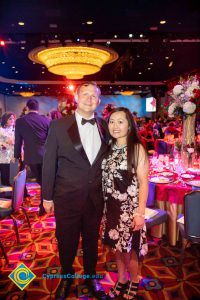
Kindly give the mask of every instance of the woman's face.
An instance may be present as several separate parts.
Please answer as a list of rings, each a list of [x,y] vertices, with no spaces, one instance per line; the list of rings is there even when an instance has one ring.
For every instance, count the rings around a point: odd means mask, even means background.
[[[7,126],[8,127],[16,125],[15,124],[15,116],[13,115],[12,114],[8,120],[7,121],[6,127]]]
[[[128,126],[129,128],[128,120],[127,120],[125,112],[121,111],[117,111],[119,112],[114,112],[110,117],[108,126],[111,136],[117,140],[118,144],[126,144],[128,132]]]

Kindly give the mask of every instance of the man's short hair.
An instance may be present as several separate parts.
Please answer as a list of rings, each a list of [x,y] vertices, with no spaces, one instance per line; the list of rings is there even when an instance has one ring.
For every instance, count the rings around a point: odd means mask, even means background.
[[[38,101],[34,98],[32,98],[28,100],[26,106],[27,106],[29,110],[34,110],[38,111],[39,109],[39,105]]]
[[[92,81],[88,81],[88,82],[83,83],[78,86],[76,90],[76,94],[78,94],[81,88],[81,87],[85,86],[85,87],[89,85],[93,85],[98,91],[100,97],[101,93],[101,91],[99,86],[98,86],[96,82]]]

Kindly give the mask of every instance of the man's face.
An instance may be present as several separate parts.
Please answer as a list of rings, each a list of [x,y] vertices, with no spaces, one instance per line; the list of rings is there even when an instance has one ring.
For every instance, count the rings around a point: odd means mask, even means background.
[[[100,102],[99,93],[98,89],[94,86],[90,84],[86,86],[82,86],[79,91],[78,94],[75,95],[75,99],[77,103],[77,109],[80,114],[84,116],[88,116],[88,117],[92,115],[96,109]]]

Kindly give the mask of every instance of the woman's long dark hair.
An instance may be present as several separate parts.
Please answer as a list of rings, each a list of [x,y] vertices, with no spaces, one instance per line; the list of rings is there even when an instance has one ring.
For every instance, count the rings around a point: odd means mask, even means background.
[[[139,136],[131,113],[127,108],[123,107],[118,107],[111,111],[110,116],[109,114],[108,123],[113,113],[118,112],[124,112],[126,116],[128,122],[128,126],[127,145],[127,169],[131,174],[132,172],[132,168],[134,168],[135,172],[136,172],[138,164],[139,150],[140,147],[138,146],[142,145],[141,141]],[[116,140],[115,138],[111,137],[112,138],[112,142],[111,146],[113,146],[115,144]]]

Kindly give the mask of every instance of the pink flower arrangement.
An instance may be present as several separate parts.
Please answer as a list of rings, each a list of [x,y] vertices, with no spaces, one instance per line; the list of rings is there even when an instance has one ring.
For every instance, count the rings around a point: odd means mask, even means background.
[[[187,144],[186,147],[186,151],[190,154],[192,154],[194,151],[195,146],[194,143],[190,143],[192,144]]]
[[[169,92],[170,100],[170,104],[168,108],[168,113],[169,117],[175,117],[179,115],[181,115],[185,117],[199,111],[200,99],[200,90],[199,81],[197,77],[198,76],[190,76],[186,79],[181,78],[177,85],[175,85],[173,89]]]

